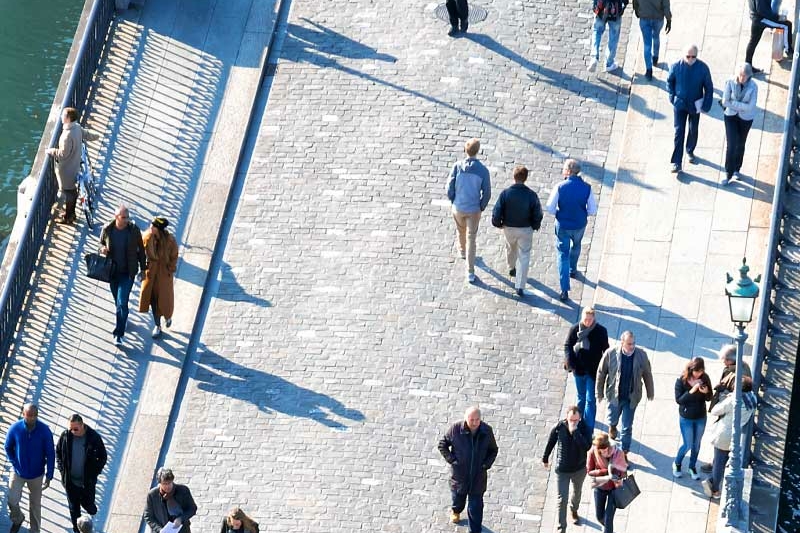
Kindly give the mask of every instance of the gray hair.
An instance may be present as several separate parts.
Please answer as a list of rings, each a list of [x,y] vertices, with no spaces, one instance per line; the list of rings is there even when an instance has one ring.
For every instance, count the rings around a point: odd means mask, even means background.
[[[738,65],[735,72],[737,76],[741,73],[744,73],[748,80],[753,77],[753,72],[752,67],[748,62],[744,62]]]
[[[477,406],[471,406],[466,409],[465,414],[465,419],[469,417],[470,414],[475,413],[477,414],[479,418],[482,418],[481,412],[479,407]]]
[[[160,467],[157,473],[157,479],[158,483],[174,481],[174,473],[170,468]]]
[[[735,362],[737,357],[736,353],[737,349],[735,345],[731,344],[728,344],[719,349],[719,356],[720,360],[725,361],[731,361]]]

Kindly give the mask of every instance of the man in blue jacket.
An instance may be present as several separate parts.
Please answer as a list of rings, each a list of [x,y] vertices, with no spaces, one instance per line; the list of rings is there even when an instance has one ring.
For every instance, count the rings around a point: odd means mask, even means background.
[[[779,29],[783,31],[783,47],[785,55],[791,57],[793,54],[793,28],[791,22],[787,20],[781,20],[778,14],[772,8],[770,0],[748,0],[751,19],[751,35],[746,50],[745,62],[752,66],[753,55],[765,29],[769,27]],[[762,69],[753,67],[753,72],[756,73],[762,72]]]
[[[23,487],[27,485],[29,492],[30,533],[39,533],[41,529],[41,502],[42,490],[48,488],[54,474],[55,453],[52,433],[48,426],[38,420],[38,408],[35,404],[29,403],[24,405],[22,414],[23,418],[9,427],[5,442],[5,453],[13,468],[8,496],[8,504],[12,525],[9,533],[17,533],[25,519],[20,509],[20,503]]]
[[[476,157],[480,149],[480,141],[474,137],[465,143],[465,151],[467,158],[453,165],[446,188],[448,198],[452,204],[452,211],[458,233],[460,256],[467,261],[467,280],[470,284],[475,282],[474,266],[476,254],[476,239],[481,213],[487,208],[491,195],[491,187],[489,171]]]
[[[689,161],[692,165],[697,163],[697,159],[694,154],[694,150],[697,144],[700,112],[709,112],[713,101],[713,84],[709,68],[705,63],[697,58],[698,50],[697,45],[691,45],[686,48],[684,57],[671,66],[667,80],[669,99],[673,106],[674,118],[674,147],[671,159],[671,172],[676,173],[680,172],[682,167],[684,140]],[[685,129],[688,118],[688,137]]]

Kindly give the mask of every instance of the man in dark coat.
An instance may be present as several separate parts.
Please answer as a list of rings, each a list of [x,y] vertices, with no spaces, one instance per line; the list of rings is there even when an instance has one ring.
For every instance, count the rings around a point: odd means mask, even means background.
[[[586,476],[586,455],[592,444],[591,432],[582,419],[577,406],[569,406],[565,418],[559,421],[552,429],[544,452],[542,461],[545,468],[550,469],[549,458],[554,447],[558,444],[558,451],[557,462],[555,470],[557,478],[558,492],[558,532],[563,533],[567,531],[566,518],[566,509],[570,483],[573,487],[573,496],[570,502],[572,520],[575,525],[579,523],[578,509],[581,501],[582,486]]]
[[[174,483],[174,475],[171,469],[161,467],[157,474],[158,485],[150,490],[147,496],[146,506],[143,517],[153,533],[159,533],[166,524],[170,523],[175,527],[180,527],[180,533],[190,533],[190,520],[197,513],[197,507],[188,487]]]
[[[573,373],[577,394],[577,406],[584,422],[589,429],[590,436],[594,429],[596,414],[595,380],[599,363],[603,354],[609,347],[608,334],[606,328],[596,322],[595,311],[592,307],[583,308],[581,321],[570,328],[564,344],[565,360],[565,368]]]
[[[450,518],[452,523],[459,523],[460,515],[469,499],[468,510],[469,533],[480,533],[482,529],[483,497],[487,487],[488,472],[497,457],[498,449],[492,429],[489,425],[481,421],[481,411],[475,406],[466,409],[464,421],[453,424],[439,441],[438,448],[443,457],[451,466],[450,482],[452,501],[451,514]]]
[[[468,26],[468,17],[469,13],[468,0],[446,0],[446,6],[448,13],[451,27],[447,34],[452,37],[457,35],[459,31],[459,21],[461,28],[460,32],[466,33]]]
[[[56,462],[67,497],[70,514],[74,532],[79,533],[77,520],[81,517],[81,506],[85,509],[88,514],[94,516],[97,512],[95,497],[97,480],[107,461],[107,453],[102,439],[96,431],[84,423],[82,417],[76,413],[69,417],[69,427],[60,435],[56,449]]]

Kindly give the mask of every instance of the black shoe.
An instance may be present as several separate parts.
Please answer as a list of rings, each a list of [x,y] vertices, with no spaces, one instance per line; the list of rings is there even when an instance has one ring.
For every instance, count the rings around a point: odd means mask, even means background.
[[[514,277],[516,276],[516,270],[515,268],[511,268],[509,271],[509,276]]]
[[[563,291],[560,293],[560,297],[559,298],[561,302],[566,301],[569,299],[568,292],[569,291]]]
[[[764,72],[764,70],[753,66],[752,69],[753,74],[759,74]]]
[[[455,26],[453,26],[451,25],[450,29],[447,34],[448,36],[453,37],[458,33],[458,28]]]
[[[469,25],[468,20],[469,19],[462,19],[460,24],[462,33],[466,33]]]
[[[705,464],[701,465],[700,470],[704,473],[711,473],[712,471],[712,464],[708,463],[709,464]]]
[[[516,290],[516,293],[518,297],[522,298],[525,296],[524,289],[520,288]]]
[[[571,516],[574,524],[577,525],[580,523],[580,519],[577,510],[571,510]]]
[[[652,69],[647,69],[645,73],[645,78],[649,81],[650,81],[654,78],[653,77]]]
[[[573,270],[571,270],[569,274],[569,277],[573,279],[576,279],[577,277],[577,271]]]
[[[15,524],[13,522],[10,529],[10,533],[17,533],[20,529],[22,525],[22,522],[18,523]]]
[[[659,62],[659,57],[657,56],[652,56],[652,63],[654,67],[657,67]]]
[[[697,158],[694,154],[693,152],[688,152],[688,159],[690,164],[696,164],[698,163],[698,159]]]

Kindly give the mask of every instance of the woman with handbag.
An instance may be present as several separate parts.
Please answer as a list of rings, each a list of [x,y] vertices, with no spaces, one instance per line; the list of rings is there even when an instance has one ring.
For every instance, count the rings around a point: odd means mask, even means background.
[[[154,320],[154,327],[151,337],[156,338],[161,335],[161,317],[165,318],[165,327],[170,328],[174,309],[174,274],[177,268],[178,252],[178,246],[176,240],[166,229],[169,223],[165,217],[155,217],[151,223],[151,228],[143,235],[143,240],[148,267],[142,285],[139,308],[139,312],[146,312],[150,307]]]
[[[682,462],[687,452],[690,451],[690,458],[688,471],[693,480],[700,480],[696,467],[701,441],[706,425],[706,402],[711,401],[713,395],[711,381],[704,368],[704,361],[702,357],[695,357],[686,364],[680,377],[676,380],[674,390],[675,401],[679,406],[679,425],[682,438],[682,443],[678,450],[672,469],[673,477],[681,477]]]
[[[595,513],[598,520],[603,527],[603,533],[613,533],[613,520],[617,508],[613,494],[614,489],[622,485],[622,480],[626,475],[628,465],[625,460],[623,451],[619,448],[611,445],[608,433],[602,432],[594,436],[592,448],[587,452],[587,474],[593,478],[592,486],[594,490]]]

